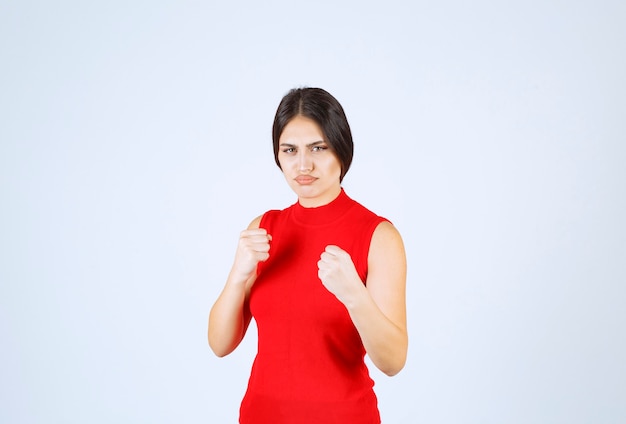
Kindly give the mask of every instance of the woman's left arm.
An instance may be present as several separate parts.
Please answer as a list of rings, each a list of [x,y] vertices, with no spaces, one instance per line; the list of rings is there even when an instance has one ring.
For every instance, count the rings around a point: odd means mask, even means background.
[[[406,320],[406,258],[404,246],[400,234],[392,224],[386,221],[379,224],[373,234],[368,257],[368,273],[365,286],[359,277],[349,254],[336,246],[328,246],[322,255],[318,266],[319,270],[318,274],[323,283],[346,307],[360,335],[365,348],[371,360],[381,371],[390,376],[397,374],[405,365],[408,347],[408,338]]]

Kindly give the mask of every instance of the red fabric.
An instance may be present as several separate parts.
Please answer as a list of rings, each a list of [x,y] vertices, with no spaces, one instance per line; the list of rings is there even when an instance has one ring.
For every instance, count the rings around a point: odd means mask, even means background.
[[[262,219],[259,227],[267,229],[272,236],[269,260],[259,264],[257,279],[250,294],[250,308],[258,328],[258,352],[253,365],[247,391],[241,404],[240,424],[311,424],[380,424],[380,419],[373,384],[364,361],[365,352],[359,335],[342,303],[323,286],[317,275],[317,263],[325,247],[330,244],[339,246],[350,254],[361,279],[365,281],[367,270],[367,258],[372,234],[378,224],[384,220],[351,199],[342,191],[338,198],[329,204],[318,208],[304,208],[298,203],[282,211],[268,211]]]

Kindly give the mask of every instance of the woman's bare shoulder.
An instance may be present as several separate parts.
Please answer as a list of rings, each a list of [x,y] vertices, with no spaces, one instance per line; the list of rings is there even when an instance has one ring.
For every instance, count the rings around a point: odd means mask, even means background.
[[[372,242],[376,244],[381,244],[385,245],[390,244],[402,244],[402,238],[399,232],[394,225],[390,222],[385,220],[379,223],[375,229],[372,238]]]
[[[368,260],[370,266],[380,262],[386,263],[393,267],[405,268],[406,264],[404,243],[399,232],[393,224],[388,221],[383,221],[377,225],[372,236]]]
[[[263,216],[264,215],[259,215],[250,222],[252,223],[249,224],[247,229],[257,229],[260,227],[260,223]]]

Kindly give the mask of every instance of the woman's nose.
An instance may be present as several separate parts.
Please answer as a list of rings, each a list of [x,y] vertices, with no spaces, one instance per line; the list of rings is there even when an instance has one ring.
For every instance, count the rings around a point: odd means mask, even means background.
[[[305,151],[306,152],[301,152],[299,156],[299,171],[304,173],[305,172],[309,172],[313,170],[313,163],[312,158],[311,158],[309,153]]]

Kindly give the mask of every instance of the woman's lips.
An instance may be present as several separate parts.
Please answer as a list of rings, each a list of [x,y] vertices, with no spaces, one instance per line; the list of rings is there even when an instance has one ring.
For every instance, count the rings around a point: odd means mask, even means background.
[[[310,176],[299,176],[295,178],[295,180],[296,182],[301,185],[309,185],[313,183],[317,178]]]

